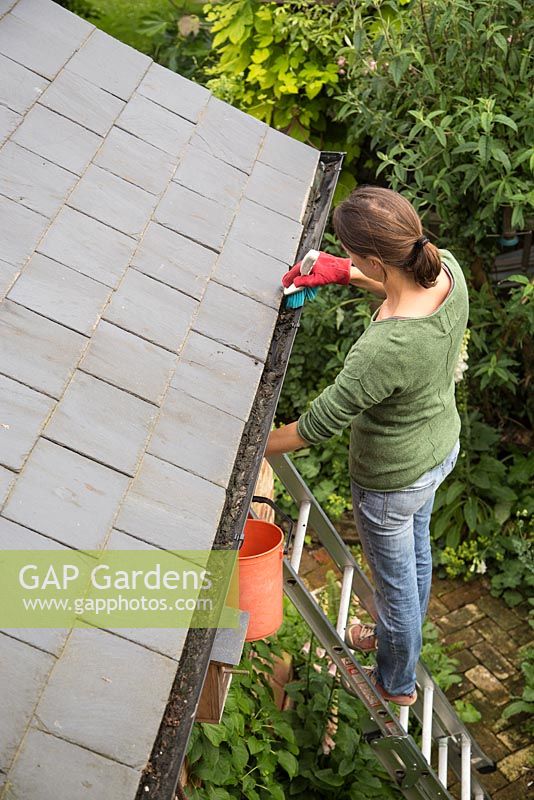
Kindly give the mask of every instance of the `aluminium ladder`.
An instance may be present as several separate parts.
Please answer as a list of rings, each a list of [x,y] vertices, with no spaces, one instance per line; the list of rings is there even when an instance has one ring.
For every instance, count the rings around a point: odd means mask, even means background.
[[[376,620],[372,587],[348,548],[287,455],[283,454],[267,458],[274,471],[300,509],[290,556],[283,558],[284,590],[340,672],[347,691],[360,699],[368,712],[363,723],[363,734],[378,758],[408,800],[455,800],[447,788],[448,768],[456,775],[461,785],[461,800],[492,800],[479,781],[476,774],[495,771],[495,764],[484,754],[420,659],[416,671],[418,699],[411,707],[400,707],[398,716],[380,696],[344,639],[351,599],[355,595],[360,605]],[[308,522],[312,526],[323,546],[329,553],[342,575],[340,605],[335,629],[298,574]],[[410,710],[422,727],[421,749],[408,731]],[[437,763],[437,770],[432,765],[432,760]]]

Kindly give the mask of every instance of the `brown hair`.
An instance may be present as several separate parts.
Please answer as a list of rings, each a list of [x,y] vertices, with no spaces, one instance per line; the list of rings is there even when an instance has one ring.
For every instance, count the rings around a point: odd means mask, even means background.
[[[363,258],[373,257],[379,260],[382,265],[389,265],[411,273],[416,283],[426,288],[434,286],[441,269],[441,261],[438,248],[424,236],[421,221],[417,213],[408,200],[393,190],[381,187],[364,185],[354,190],[349,197],[336,206],[333,215],[333,227],[338,238],[346,249]],[[386,275],[382,266],[385,281]]]

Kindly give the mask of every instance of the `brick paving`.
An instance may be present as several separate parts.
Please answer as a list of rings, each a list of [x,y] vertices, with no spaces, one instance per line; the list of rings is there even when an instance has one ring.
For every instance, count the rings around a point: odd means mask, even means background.
[[[503,720],[501,713],[514,696],[520,695],[524,684],[520,666],[521,659],[519,648],[526,644],[534,643],[534,633],[527,623],[528,605],[524,603],[512,610],[502,601],[490,595],[488,579],[482,576],[468,583],[458,580],[442,580],[434,578],[428,617],[439,630],[442,643],[462,646],[450,654],[459,661],[457,672],[462,674],[462,681],[448,689],[447,695],[451,702],[459,698],[472,703],[482,715],[481,722],[467,725],[484,751],[496,764],[496,772],[481,776],[481,781],[494,800],[526,800],[534,795],[534,745],[523,729],[526,715],[517,715]],[[327,552],[322,548],[305,550],[302,557],[300,572],[311,590],[325,585],[327,572],[331,569],[337,571]],[[450,792],[455,793],[454,784]]]

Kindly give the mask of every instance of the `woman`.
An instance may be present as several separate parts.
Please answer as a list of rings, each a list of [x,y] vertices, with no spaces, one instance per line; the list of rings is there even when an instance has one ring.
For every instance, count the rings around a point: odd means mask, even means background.
[[[374,578],[377,627],[358,623],[348,627],[345,640],[350,647],[367,652],[377,649],[376,665],[370,677],[384,699],[408,706],[416,701],[415,670],[422,644],[422,629],[430,594],[432,569],[429,524],[436,489],[455,466],[459,451],[460,418],[456,409],[454,374],[468,317],[468,294],[463,272],[451,252],[436,248],[423,234],[421,220],[409,202],[401,195],[383,187],[361,186],[334,209],[333,227],[349,258],[336,258],[322,252],[310,275],[298,277],[300,263],[282,277],[283,285],[314,286],[330,283],[351,284],[372,291],[385,298],[362,335],[351,348],[335,381],[316,397],[299,419],[270,433],[265,455],[277,454],[320,443],[351,425],[349,464],[354,515],[362,546]]]

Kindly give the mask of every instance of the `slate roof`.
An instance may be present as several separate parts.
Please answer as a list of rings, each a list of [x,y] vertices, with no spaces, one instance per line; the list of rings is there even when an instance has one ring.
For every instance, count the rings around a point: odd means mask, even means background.
[[[294,261],[302,231],[303,213],[321,154],[212,96],[206,89],[167,70],[49,0],[0,0],[0,548],[211,548],[241,437],[259,383],[281,302],[280,277]],[[160,723],[185,638],[186,630],[94,630],[19,629],[0,632],[0,797],[30,800],[133,799]]]

